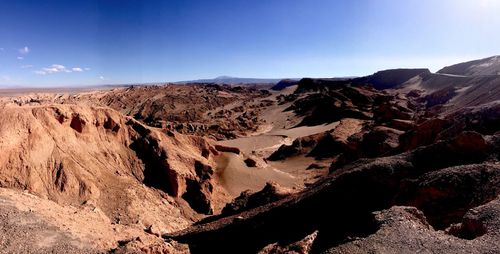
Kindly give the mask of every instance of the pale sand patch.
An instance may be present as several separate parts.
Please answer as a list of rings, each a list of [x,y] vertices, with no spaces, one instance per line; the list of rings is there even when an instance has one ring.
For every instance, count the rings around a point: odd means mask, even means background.
[[[217,171],[216,171],[219,181],[226,190],[233,196],[238,196],[243,191],[248,190],[257,191],[263,188],[268,181],[273,181],[282,186],[291,188],[300,187],[301,183],[298,179],[290,174],[277,170],[271,167],[258,168],[248,167],[245,164],[241,155],[230,153],[221,153],[217,159]]]
[[[221,141],[217,143],[225,146],[238,147],[244,154],[250,154],[254,151],[264,150],[271,147],[275,147],[277,144],[281,144],[285,142],[286,138],[282,136],[266,135],[261,135],[257,136],[244,137],[231,140]]]
[[[339,122],[333,122],[333,123],[321,125],[313,126],[303,126],[295,128],[278,130],[272,131],[268,134],[271,135],[276,135],[285,136],[294,139],[298,138],[312,135],[323,132],[328,131],[335,128],[339,125]]]

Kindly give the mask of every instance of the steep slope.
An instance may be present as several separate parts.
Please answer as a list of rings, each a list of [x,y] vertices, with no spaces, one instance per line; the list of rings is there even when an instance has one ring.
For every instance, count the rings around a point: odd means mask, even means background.
[[[298,84],[298,82],[297,80],[285,79],[283,80],[281,80],[272,87],[271,86],[271,90],[280,91],[288,87],[293,86]]]
[[[457,64],[445,67],[437,72],[439,73],[444,74],[458,75],[465,76],[475,76],[496,75],[500,75],[500,56],[492,56],[494,57],[483,58],[485,59],[475,60],[471,61]]]
[[[218,195],[225,195],[213,178],[214,158],[218,152],[202,137],[188,136],[177,133],[165,134],[153,128],[148,127],[111,109],[71,105],[51,105],[45,106],[6,107],[2,109],[0,124],[0,187],[20,189],[54,201],[61,205],[82,206],[91,206],[102,210],[111,222],[141,228],[145,225],[153,225],[164,232],[181,229],[186,226],[201,213],[207,214],[213,212]]]
[[[452,112],[460,109],[466,107],[478,106],[500,100],[500,76],[453,76],[441,74],[425,74],[412,78],[395,91],[407,95],[420,97],[420,101],[424,102],[427,107],[439,106],[443,107],[442,111],[448,112]]]
[[[377,72],[372,75],[364,77],[353,79],[353,83],[366,84],[371,84],[375,88],[380,90],[398,87],[399,86],[410,79],[416,76],[424,74],[428,74],[431,72],[427,69],[392,69],[390,70],[385,70]]]
[[[416,220],[408,215],[412,214],[429,230],[428,239],[435,239],[433,228],[444,229],[462,221],[469,209],[480,206],[496,199],[500,192],[500,178],[498,162],[498,143],[489,137],[486,138],[476,133],[463,132],[459,137],[447,140],[400,155],[369,160],[361,160],[334,172],[324,179],[302,192],[264,206],[211,222],[196,225],[180,232],[164,235],[189,245],[192,253],[216,252],[221,253],[255,253],[272,243],[284,246],[288,246],[316,231],[318,236],[313,241],[311,253],[336,252],[345,243],[349,243],[356,239],[370,239],[391,230],[398,230],[399,225],[393,225],[391,229],[386,229],[384,223],[377,223],[371,212],[387,209],[395,205],[411,205],[423,211],[423,215],[414,208],[407,210],[408,214],[378,217],[377,220],[382,221],[391,216],[396,221],[410,220],[411,225]],[[497,212],[489,217],[491,222],[486,224],[488,237],[479,246],[483,252],[493,252],[498,246],[498,223],[500,216]],[[389,242],[397,242],[388,247],[405,250],[404,239],[419,238],[419,227],[416,223],[414,231],[400,231],[401,234],[390,235]],[[467,245],[466,240],[458,239],[448,244],[460,253],[469,253],[471,249],[461,247]],[[435,245],[419,246],[427,251],[432,251]],[[489,156],[490,148],[497,152],[493,157]],[[394,207],[392,211],[399,213],[400,208]]]

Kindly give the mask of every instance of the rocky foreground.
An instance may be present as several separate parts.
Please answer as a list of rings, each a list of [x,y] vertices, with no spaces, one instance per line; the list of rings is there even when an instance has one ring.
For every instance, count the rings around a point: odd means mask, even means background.
[[[282,81],[270,90],[251,87],[205,84],[122,88],[106,91],[72,94],[31,94],[1,99],[0,134],[0,204],[0,253],[75,253],[416,253],[499,253],[500,242],[500,79],[497,75],[497,57],[447,67],[435,74],[425,69],[406,69],[382,71],[366,77],[351,79],[308,79]]]

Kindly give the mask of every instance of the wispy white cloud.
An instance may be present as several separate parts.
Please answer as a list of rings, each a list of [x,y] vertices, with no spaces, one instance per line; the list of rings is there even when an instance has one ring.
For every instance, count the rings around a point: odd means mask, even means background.
[[[26,46],[18,50],[19,53],[25,55],[29,53],[30,51],[30,49]]]
[[[6,75],[2,75],[1,77],[0,75],[0,79],[3,81],[11,81],[11,80],[10,76]]]
[[[101,80],[105,80],[105,77],[101,75],[102,76],[99,76],[100,81]]]
[[[22,65],[21,68],[24,69],[31,68],[34,66],[32,65]]]
[[[71,72],[71,70],[66,69],[66,67],[62,65],[58,64],[54,64],[49,67],[43,68],[41,69],[48,74],[63,72]]]
[[[83,69],[86,71],[90,71],[92,69],[87,67]]]
[[[57,69],[61,70],[67,68],[63,65],[58,64],[55,64],[51,65],[51,67]]]
[[[80,72],[84,72],[84,69],[80,68],[81,67],[66,68],[66,66],[59,64],[52,64],[51,66],[43,68],[40,70],[35,71],[34,73],[40,75],[44,75],[58,73],[63,73]]]
[[[17,59],[19,60],[23,60],[25,58],[21,56],[18,56]]]

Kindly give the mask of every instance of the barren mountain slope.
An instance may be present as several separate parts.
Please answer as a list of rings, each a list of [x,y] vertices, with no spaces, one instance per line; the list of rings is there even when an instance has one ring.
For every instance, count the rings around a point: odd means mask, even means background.
[[[96,242],[94,246],[100,249],[115,248],[120,241],[140,236],[148,238],[147,232],[159,234],[182,229],[207,214],[218,213],[225,204],[245,190],[250,189],[255,191],[274,179],[282,184],[301,185],[294,177],[261,164],[250,166],[246,164],[249,154],[240,153],[237,148],[214,146],[206,138],[181,134],[176,132],[149,127],[112,109],[71,104],[15,105],[3,105],[0,126],[0,187],[23,190],[40,197],[48,211],[38,207],[39,202],[32,203],[38,214],[44,211],[43,216],[52,225],[59,227],[85,242]],[[68,214],[72,211],[78,212],[82,219],[72,224],[62,218],[71,221],[71,217],[52,218],[53,213]],[[92,233],[95,229],[82,226],[92,220],[104,225],[97,235]],[[95,218],[88,211],[93,211],[100,215]],[[152,242],[144,241],[139,246]],[[16,203],[23,199],[15,198]],[[231,162],[224,162],[230,158]],[[45,199],[51,200],[48,204]]]
[[[309,166],[310,170],[318,170],[326,162],[330,162],[330,174],[297,194],[277,194],[266,187],[260,193],[244,193],[227,207],[238,207],[232,216],[208,218],[184,230],[163,236],[188,244],[192,253],[203,253],[213,251],[220,253],[287,253],[291,252],[304,253],[391,253],[450,250],[456,253],[494,253],[498,250],[500,213],[498,209],[500,144],[498,118],[498,87],[496,77],[460,77],[425,73],[410,81],[418,80],[418,84],[409,82],[395,89],[384,91],[375,91],[367,88],[370,84],[359,84],[355,82],[306,79],[300,81],[295,92],[278,98],[279,103],[287,103],[289,110],[302,120],[299,125],[316,128],[327,123],[336,123],[326,132],[297,137],[292,143],[283,144],[268,159],[292,164],[301,156],[315,157],[316,162]],[[342,139],[336,131],[346,120],[364,123],[358,128],[354,128]],[[444,100],[447,95],[437,94],[444,87],[458,92]],[[296,126],[280,131],[289,134],[295,131]],[[443,101],[433,104],[434,98]],[[268,137],[274,132],[261,134]]]
[[[70,233],[77,243],[96,240],[98,249],[116,248],[113,253],[333,253],[386,253],[427,252],[449,250],[458,253],[495,253],[498,249],[500,174],[499,76],[463,76],[430,73],[427,69],[398,69],[379,72],[369,77],[352,79],[303,79],[279,91],[268,92],[242,87],[212,85],[135,87],[70,95],[44,94],[22,96],[5,100],[0,119],[0,167],[0,186],[24,190],[40,197],[0,189],[0,201],[6,200],[10,207],[2,212],[18,216],[14,209],[24,212],[34,209],[43,222]],[[81,226],[93,220],[104,227],[92,228]],[[68,223],[72,213],[80,214],[75,223]],[[111,106],[117,110],[87,105]],[[13,219],[0,221],[11,226]],[[219,140],[210,140],[200,136],[208,136]],[[61,237],[62,245],[69,238]],[[200,135],[188,136],[179,132]],[[165,241],[154,235],[163,235]]]
[[[71,105],[8,107],[2,109],[0,124],[0,186],[25,190],[42,197],[48,198],[61,205],[84,206],[95,207],[102,210],[112,223],[130,225],[140,228],[153,224],[164,232],[181,229],[189,224],[196,214],[192,209],[201,213],[210,213],[214,206],[217,194],[224,195],[223,191],[212,180],[215,150],[204,138],[184,135],[177,133],[169,136],[146,126],[111,109]]]
[[[423,102],[428,107],[437,107],[440,113],[445,113],[454,112],[465,107],[479,106],[488,103],[500,100],[500,76],[452,76],[440,74],[424,74],[413,78],[408,81],[399,88],[395,92],[411,97],[419,97],[419,101]]]
[[[368,76],[354,79],[352,81],[359,84],[371,84],[374,88],[382,90],[383,89],[387,89],[396,87],[402,84],[415,76],[428,74],[431,72],[427,69],[390,69],[388,70],[380,71]]]
[[[494,75],[500,75],[500,56],[495,56],[477,60],[471,61],[457,64],[445,67],[437,72],[439,73],[446,74],[469,76],[473,76]]]
[[[421,237],[426,241],[440,237],[450,239],[445,248],[452,248],[459,253],[469,253],[476,250],[468,244],[466,239],[456,238],[453,224],[461,222],[468,210],[494,200],[500,193],[500,179],[498,161],[498,154],[489,155],[490,148],[498,152],[498,136],[488,139],[476,133],[465,132],[454,138],[418,149],[412,152],[389,157],[358,161],[339,170],[333,171],[330,175],[299,194],[292,195],[279,201],[215,221],[196,225],[186,230],[164,236],[189,244],[192,253],[203,253],[213,251],[220,253],[231,253],[237,250],[241,253],[255,253],[270,244],[276,243],[274,251],[287,247],[318,230],[316,239],[311,242],[313,253],[336,252],[342,250],[342,245],[361,238],[371,239],[392,230],[401,230],[398,224],[392,224],[390,229],[385,225],[393,220],[414,223],[416,231],[401,231],[405,238],[393,233],[386,241],[392,244],[386,247],[395,250],[408,251],[420,248],[431,251],[441,243],[436,242],[423,246],[407,246],[407,239]],[[486,234],[476,246],[484,252],[493,253],[498,246],[498,222],[500,215],[497,209],[481,227],[486,227],[486,231],[471,231],[472,239]],[[375,219],[372,212],[389,208],[395,205],[410,205],[422,210],[424,215],[414,209],[407,215],[389,215]],[[449,227],[449,235],[436,236],[433,228],[442,230]],[[376,249],[378,254],[385,252],[376,245],[368,245],[366,251]],[[419,235],[419,223],[428,229],[427,235]],[[412,214],[419,219],[416,223],[410,215]],[[390,208],[398,213],[398,208]],[[495,202],[490,205],[495,206],[499,203]],[[379,220],[388,220],[384,224]],[[272,251],[263,253],[276,253]]]
[[[260,107],[265,106],[265,102],[253,105],[253,100],[269,95],[268,90],[259,90],[253,87],[207,84],[191,84],[183,85],[167,84],[159,86],[132,86],[124,88],[76,93],[29,93],[9,98],[0,98],[0,100],[19,105],[43,105],[55,103],[60,104],[76,104],[94,106],[110,107],[147,125],[176,131],[181,133],[201,135],[221,139],[233,138],[244,135],[248,132],[256,131],[260,123],[256,116]]]

